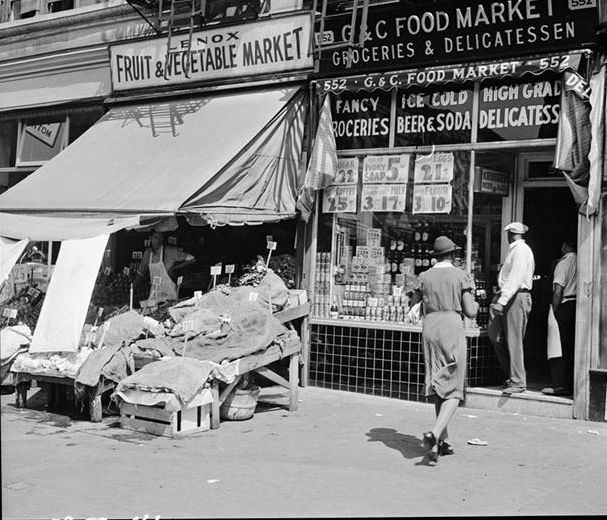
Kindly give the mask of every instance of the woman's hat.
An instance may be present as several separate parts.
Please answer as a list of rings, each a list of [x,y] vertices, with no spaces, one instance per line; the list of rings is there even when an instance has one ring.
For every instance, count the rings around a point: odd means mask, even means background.
[[[433,245],[433,249],[430,254],[434,256],[438,256],[455,251],[461,249],[460,247],[456,245],[453,241],[446,236],[440,236],[435,239]]]

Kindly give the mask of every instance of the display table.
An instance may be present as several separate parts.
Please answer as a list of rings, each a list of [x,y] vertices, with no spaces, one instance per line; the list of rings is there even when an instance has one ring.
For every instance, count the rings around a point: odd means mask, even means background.
[[[19,408],[27,408],[27,393],[31,386],[32,381],[44,384],[47,406],[54,406],[62,401],[62,396],[61,387],[66,387],[73,391],[75,381],[73,377],[59,374],[55,375],[44,373],[14,372],[16,392],[16,406]],[[98,384],[96,387],[87,387],[84,393],[89,410],[89,414],[91,422],[100,422],[102,419],[102,410],[101,397],[103,393],[114,388],[115,384],[109,380],[105,380],[102,375]]]

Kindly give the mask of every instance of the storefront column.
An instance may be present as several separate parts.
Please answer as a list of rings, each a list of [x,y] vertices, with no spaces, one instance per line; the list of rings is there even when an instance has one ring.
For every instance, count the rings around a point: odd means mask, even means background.
[[[599,214],[588,218],[580,214],[578,224],[578,272],[575,351],[574,394],[574,418],[588,420],[590,369],[598,366],[599,350],[600,288],[598,281],[600,277],[600,236],[602,211]]]

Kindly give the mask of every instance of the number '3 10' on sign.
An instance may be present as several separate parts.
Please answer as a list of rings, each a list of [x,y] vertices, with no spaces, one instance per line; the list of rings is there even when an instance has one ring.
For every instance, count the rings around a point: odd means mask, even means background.
[[[413,192],[413,214],[432,213],[441,213],[450,214],[452,206],[452,188],[450,184],[437,184],[433,185],[415,185]]]

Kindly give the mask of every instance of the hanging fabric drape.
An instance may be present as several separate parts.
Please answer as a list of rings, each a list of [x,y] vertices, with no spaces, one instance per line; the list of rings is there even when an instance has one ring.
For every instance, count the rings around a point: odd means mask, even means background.
[[[329,95],[326,94],[322,103],[315,136],[310,158],[304,181],[298,197],[297,206],[303,218],[306,222],[311,214],[315,193],[319,190],[329,186],[335,177],[338,162]]]
[[[37,352],[72,352],[78,349],[81,332],[85,321],[92,293],[109,235],[105,234],[97,237],[79,240],[69,240],[62,242],[57,260],[42,307],[31,344],[29,349],[30,353]]]
[[[16,264],[28,243],[28,240],[13,240],[0,235],[0,285],[5,281],[14,265]]]
[[[601,193],[601,186],[607,167],[607,134],[606,130],[607,90],[606,78],[607,70],[607,56],[603,56],[598,70],[592,77],[590,81],[591,92],[590,97],[590,118],[592,139],[589,156],[589,176],[587,209],[586,214],[591,215],[598,211]]]

